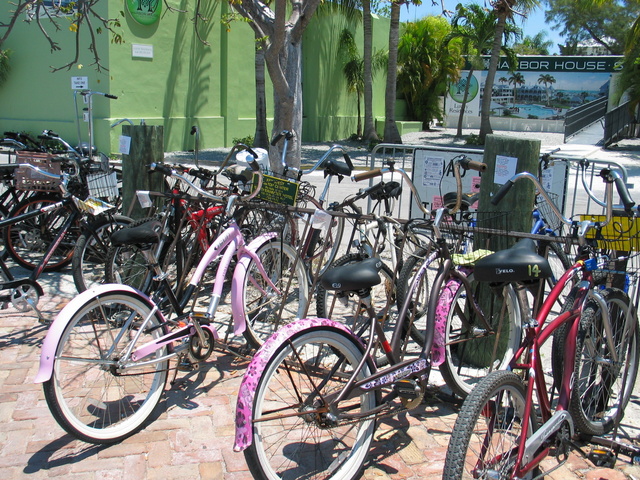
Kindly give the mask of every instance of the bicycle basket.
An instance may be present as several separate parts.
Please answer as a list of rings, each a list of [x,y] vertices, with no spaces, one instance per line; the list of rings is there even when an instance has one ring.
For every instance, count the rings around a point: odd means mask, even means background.
[[[43,175],[28,168],[20,167],[16,169],[15,175],[16,189],[27,191],[57,191],[61,183],[61,179],[50,178]],[[43,170],[57,175],[61,174],[60,164],[52,161],[54,155],[50,154],[19,151],[16,154],[16,163],[21,164],[30,164]]]
[[[551,207],[543,196],[539,195],[536,198],[535,206],[546,223],[552,231],[559,234],[564,224]],[[558,194],[548,193],[549,196],[555,205],[558,205]]]
[[[113,199],[117,198],[119,196],[119,192],[116,172],[114,171],[110,173],[98,173],[88,174],[86,177],[89,194],[94,197]]]
[[[587,234],[587,238],[591,239],[595,239],[599,248],[604,249],[622,252],[640,251],[640,219],[620,216],[614,216],[608,224],[598,232],[593,230]],[[604,222],[607,218],[602,215],[581,215],[580,220],[589,220],[597,222]]]

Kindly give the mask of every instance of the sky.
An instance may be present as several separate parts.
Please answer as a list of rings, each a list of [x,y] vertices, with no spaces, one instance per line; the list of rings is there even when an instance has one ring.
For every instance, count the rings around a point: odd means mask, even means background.
[[[523,30],[523,35],[532,37],[540,31],[546,31],[547,35],[544,39],[553,41],[553,46],[550,50],[551,54],[559,54],[558,43],[564,44],[564,40],[559,35],[557,30],[551,30],[550,25],[546,24],[544,17],[544,12],[546,8],[545,2],[541,2],[541,6],[537,9],[529,14],[527,19],[521,20],[516,20],[516,25]],[[414,21],[429,15],[438,15],[442,13],[442,8],[440,5],[432,6],[432,0],[422,0],[422,6],[409,5],[408,8],[405,4],[401,10],[401,21]],[[484,0],[443,0],[445,5],[446,10],[455,11],[456,4],[461,3],[465,4],[476,3],[484,6]]]

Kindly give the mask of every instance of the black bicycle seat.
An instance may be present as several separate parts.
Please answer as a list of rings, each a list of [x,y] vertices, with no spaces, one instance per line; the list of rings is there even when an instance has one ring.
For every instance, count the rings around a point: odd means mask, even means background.
[[[154,244],[159,242],[159,235],[163,225],[158,221],[152,220],[141,224],[123,228],[114,232],[111,236],[111,241],[114,246],[148,244]]]
[[[327,159],[323,164],[324,174],[326,178],[328,175],[345,176],[351,176],[351,168],[347,164],[336,159]]]
[[[520,239],[513,247],[489,255],[477,261],[474,267],[474,278],[479,281],[495,283],[501,283],[534,281],[553,276],[548,260],[537,253],[535,242],[531,239]]]
[[[461,196],[461,201],[460,210],[465,211],[469,209],[479,198],[479,193],[463,193]],[[448,192],[443,197],[443,203],[445,207],[449,208],[453,208],[456,204],[457,196],[456,192]]]
[[[328,290],[341,291],[356,291],[374,286],[382,282],[378,273],[382,266],[382,261],[377,258],[368,258],[358,262],[331,268],[326,271],[320,280],[323,287]]]

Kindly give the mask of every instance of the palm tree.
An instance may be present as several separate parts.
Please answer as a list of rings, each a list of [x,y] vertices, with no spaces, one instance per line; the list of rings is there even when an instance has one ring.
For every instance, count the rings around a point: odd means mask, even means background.
[[[369,142],[374,142],[379,140],[375,127],[373,115],[373,96],[372,73],[372,54],[373,32],[370,0],[362,0],[363,14],[363,28],[364,36],[363,53],[364,87],[364,139]]]
[[[391,2],[390,26],[389,37],[389,52],[388,59],[387,80],[385,94],[385,123],[383,136],[385,143],[401,144],[402,140],[395,119],[395,111],[397,80],[397,66],[400,20],[400,6],[406,2],[403,0],[396,0]]]
[[[540,5],[539,0],[493,0],[492,5],[495,13],[498,19],[496,26],[495,33],[488,70],[487,72],[483,94],[481,112],[481,122],[479,135],[481,142],[484,142],[486,135],[492,133],[490,121],[491,101],[493,86],[500,56],[501,49],[504,30],[507,22],[513,20],[514,11],[517,10],[524,14]]]
[[[556,82],[556,80],[552,75],[548,74],[540,74],[539,78],[538,79],[538,84],[544,84],[546,94],[547,106],[551,105],[550,104],[550,95],[549,86]]]
[[[513,84],[514,88],[513,89],[513,96],[514,98],[513,103],[515,106],[515,104],[517,100],[517,87],[525,84],[525,80],[523,74],[519,72],[515,72],[509,77],[508,81],[509,85]]]
[[[470,66],[464,86],[465,88],[458,121],[456,137],[462,136],[463,119],[468,96],[469,89],[475,68],[481,64],[483,59],[479,56],[489,52],[492,44],[497,19],[494,12],[476,4],[464,5],[458,4],[451,22],[453,29],[449,38],[461,38],[463,42],[463,55],[467,55],[467,60]],[[507,26],[505,35],[517,34],[519,30],[512,26]],[[504,53],[508,56],[513,56],[508,48],[503,46]],[[500,81],[509,82],[503,76]]]
[[[343,66],[342,70],[346,80],[347,86],[347,92],[356,94],[357,108],[357,129],[356,134],[358,138],[362,138],[363,132],[362,127],[361,100],[364,90],[364,59],[359,54],[357,45],[352,33],[348,29],[344,29],[340,34],[338,46],[338,53],[343,60]],[[374,74],[385,66],[387,62],[387,58],[385,53],[381,51],[377,51],[373,53],[372,62],[372,73]]]

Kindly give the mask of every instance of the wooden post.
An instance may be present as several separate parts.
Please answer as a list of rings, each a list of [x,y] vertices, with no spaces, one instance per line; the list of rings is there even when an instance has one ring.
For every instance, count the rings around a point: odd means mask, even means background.
[[[131,138],[130,150],[128,155],[123,155],[123,212],[135,219],[143,218],[148,215],[140,206],[136,198],[136,190],[165,191],[164,183],[162,175],[148,172],[148,166],[152,163],[162,163],[164,158],[163,137],[163,126],[133,125],[123,125],[122,134]]]
[[[517,240],[506,236],[507,231],[530,232],[532,227],[532,214],[535,197],[535,187],[529,180],[519,180],[497,206],[491,205],[491,197],[513,174],[526,171],[537,176],[541,140],[533,140],[493,135],[488,135],[485,142],[484,161],[487,165],[487,170],[483,172],[480,193],[477,225],[481,227],[505,230],[505,235],[475,235],[474,242],[474,249],[486,248],[496,251],[512,246]],[[504,303],[502,287],[492,287],[482,282],[475,285],[475,298],[479,300],[479,304],[493,330],[498,333],[468,343],[460,353],[468,363],[483,367],[494,365],[495,360],[503,358],[507,348],[512,319]]]
[[[513,174],[525,171],[529,172],[537,176],[541,140],[530,140],[523,138],[510,137],[494,135],[488,135],[485,142],[484,161],[487,165],[487,170],[483,173],[479,199],[479,211],[478,225],[490,228],[502,228],[510,231],[525,232],[530,232],[532,225],[532,214],[535,197],[535,187],[529,180],[522,180],[517,182],[502,201],[497,206],[491,205],[491,197]],[[489,249],[496,250],[507,248],[515,243],[514,239],[507,240],[503,237],[492,239],[489,243]],[[500,212],[507,214],[499,216]],[[486,248],[478,245],[477,248]]]

